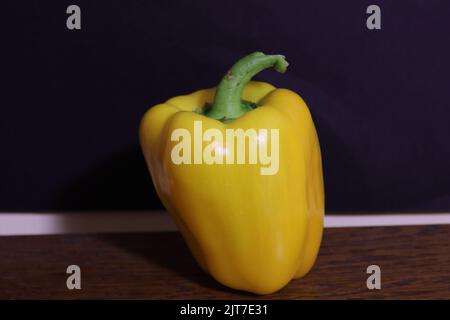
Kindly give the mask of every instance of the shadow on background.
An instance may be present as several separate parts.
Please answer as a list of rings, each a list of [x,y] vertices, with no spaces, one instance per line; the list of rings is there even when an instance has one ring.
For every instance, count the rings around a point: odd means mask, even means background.
[[[103,210],[101,211],[159,210],[164,209],[160,201],[154,187],[139,145],[135,145],[121,152],[115,154],[73,180],[66,187],[62,188],[56,200],[55,206],[58,211],[88,211]]]

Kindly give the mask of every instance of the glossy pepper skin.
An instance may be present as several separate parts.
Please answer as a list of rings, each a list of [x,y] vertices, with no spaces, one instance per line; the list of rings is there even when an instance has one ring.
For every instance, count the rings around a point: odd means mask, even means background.
[[[174,97],[163,103],[150,108],[143,117],[140,127],[141,146],[157,192],[164,205],[176,223],[198,264],[221,283],[229,287],[259,294],[268,294],[279,290],[292,279],[304,276],[313,266],[321,243],[324,212],[324,193],[320,147],[314,124],[307,106],[300,96],[288,89],[278,89],[267,83],[249,81],[253,75],[270,66],[283,73],[287,66],[283,56],[268,56],[261,53],[255,53],[240,60],[224,77],[218,88],[200,90],[191,94]],[[202,121],[203,130],[216,127],[223,132],[228,128],[279,129],[279,171],[273,175],[260,175],[260,165],[248,164],[174,164],[171,158],[171,150],[177,142],[171,140],[171,132],[178,128],[184,128],[194,135],[194,124],[195,120]],[[257,104],[254,109],[240,99]],[[258,144],[268,144],[267,140],[261,139]],[[208,111],[204,105],[213,105]]]

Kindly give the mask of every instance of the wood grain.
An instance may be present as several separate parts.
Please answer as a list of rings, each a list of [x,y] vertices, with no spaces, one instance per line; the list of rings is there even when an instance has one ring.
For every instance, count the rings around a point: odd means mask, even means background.
[[[0,237],[0,298],[15,299],[167,299],[386,299],[413,299],[450,298],[450,225],[434,226],[349,228],[326,229],[318,261],[310,274],[303,279],[295,280],[277,293],[262,297],[226,288],[201,271],[192,258],[178,232],[135,233],[125,234]],[[82,290],[68,290],[66,286],[66,267],[72,264],[80,265],[82,272]],[[382,273],[382,290],[368,290],[366,286],[366,267],[373,264],[380,265]]]

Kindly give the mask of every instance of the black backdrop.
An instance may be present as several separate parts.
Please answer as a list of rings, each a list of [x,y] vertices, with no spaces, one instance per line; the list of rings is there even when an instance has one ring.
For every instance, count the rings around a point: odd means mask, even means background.
[[[137,127],[141,116],[147,108],[172,96],[215,85],[226,69],[238,58],[255,50],[286,55],[291,65],[284,76],[267,70],[257,78],[299,92],[309,105],[319,134],[323,154],[327,210],[339,211],[450,210],[450,106],[450,41],[450,3],[446,1],[368,1],[364,0],[340,1],[158,1],[115,0],[111,1],[27,1],[2,1],[1,75],[2,79],[0,129],[0,211],[97,210],[147,209],[161,207],[153,188],[138,146]],[[69,31],[66,27],[66,7],[71,4],[80,5],[82,13],[82,31]],[[366,28],[366,7],[377,3],[382,9],[382,30],[371,31]]]

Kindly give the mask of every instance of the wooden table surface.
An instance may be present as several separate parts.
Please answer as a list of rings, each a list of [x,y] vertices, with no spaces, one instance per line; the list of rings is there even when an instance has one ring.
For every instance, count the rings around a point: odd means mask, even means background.
[[[18,298],[57,299],[224,299],[355,299],[364,298],[375,299],[450,298],[450,225],[435,226],[376,227],[354,228],[326,228],[321,250],[316,264],[311,273],[302,279],[293,281],[277,293],[261,297],[229,289],[219,284],[200,270],[190,255],[180,235],[176,232],[133,233],[125,234],[26,236],[0,237],[0,298],[14,299]],[[68,290],[66,286],[66,268],[73,264],[79,265],[82,271],[82,290]],[[371,264],[380,265],[382,289],[369,291],[366,286],[367,268]]]

